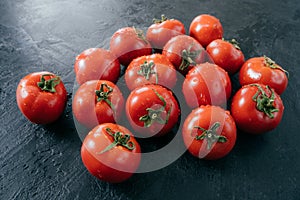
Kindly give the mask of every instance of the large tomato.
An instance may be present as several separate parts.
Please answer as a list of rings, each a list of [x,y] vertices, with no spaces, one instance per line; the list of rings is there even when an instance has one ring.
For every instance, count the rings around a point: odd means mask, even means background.
[[[116,83],[120,75],[120,64],[117,58],[109,51],[104,49],[98,48],[91,48],[84,51],[76,57],[76,62],[75,60],[74,68],[76,76],[76,80],[80,85],[87,81],[92,80],[107,80]]]
[[[126,114],[129,121],[134,130],[139,133],[141,137],[161,136],[167,134],[177,124],[180,113],[179,105],[172,92],[164,87],[159,85],[145,85],[137,88],[131,92],[126,102]]]
[[[227,41],[220,39],[219,39],[212,41],[206,48],[206,50],[214,62],[216,64],[224,69],[231,75],[239,71],[244,62],[244,56],[236,40],[232,39],[231,41]]]
[[[260,84],[250,84],[242,87],[234,96],[232,101],[231,110],[232,115],[235,120],[237,127],[241,130],[248,133],[255,134],[260,134],[271,130],[277,127],[281,120],[283,115],[284,107],[282,101],[280,97],[273,89],[268,86]]]
[[[105,123],[95,127],[95,128],[91,130],[84,140],[81,149],[81,156],[83,163],[90,173],[99,179],[112,183],[116,183],[124,181],[130,178],[137,169],[140,163],[141,157],[141,153],[140,146],[133,136],[129,130],[122,126],[111,123]]]
[[[162,14],[161,19],[154,19],[154,23],[148,28],[146,35],[147,40],[151,43],[152,47],[156,49],[162,49],[167,42],[173,37],[179,35],[185,34],[185,28],[183,23],[178,20],[174,19],[168,19],[163,15]]]
[[[205,63],[197,65],[191,69],[184,80],[182,89],[186,102],[191,108],[195,108],[201,105],[213,105],[224,106],[229,98],[232,90],[231,83],[230,79],[226,71],[220,67],[214,64],[208,63]]]
[[[54,74],[49,72],[44,71],[42,72],[37,72],[29,74],[21,79],[17,87],[16,94],[17,104],[20,110],[27,119],[34,123],[39,124],[46,124],[51,123],[58,119],[64,110],[67,98],[67,93],[64,85],[60,78]]]
[[[173,64],[178,71],[185,75],[192,67],[199,63],[203,63],[205,56],[205,51],[201,44],[198,41],[191,37],[186,35],[179,35],[170,39],[166,44],[163,49],[163,55],[165,55]]]
[[[194,18],[190,25],[189,30],[190,36],[194,37],[202,46],[206,47],[209,43],[213,41],[213,40],[220,39],[223,37],[223,29],[222,25],[219,20],[215,17],[207,14],[203,14]]]
[[[287,87],[288,81],[287,73],[284,69],[269,58],[265,56],[261,57],[255,57],[248,60],[244,63],[240,71],[239,76],[239,80],[241,85],[245,85],[253,83],[259,83],[263,84],[268,85],[274,89],[279,95],[283,93]]]
[[[142,30],[132,27],[127,27],[120,29],[113,34],[110,41],[110,48],[111,52],[115,54],[118,58],[120,63],[126,66],[135,58],[145,55],[150,55],[152,52],[152,48],[150,44],[146,39],[144,35]]]
[[[151,55],[139,57],[133,60],[129,65],[126,70],[125,75],[125,79],[127,87],[131,90],[135,89],[137,87],[152,83],[155,84],[159,84],[164,86],[168,88],[172,88],[175,86],[177,79],[176,70],[172,64],[164,55],[158,54],[153,54]]]
[[[78,88],[74,96],[72,105],[73,113],[78,122],[91,129],[97,125],[102,123],[106,123],[110,122],[113,123],[117,122],[120,118],[122,114],[124,107],[124,99],[122,94],[118,87],[113,83],[109,81],[99,80],[92,80],[86,82]]]
[[[229,112],[219,107],[207,105],[206,106],[202,106],[195,109],[189,114],[184,123],[182,131],[183,139],[186,146],[188,150],[193,156],[210,160],[213,160],[221,158],[228,154],[233,148],[235,144],[236,140],[236,126],[234,121],[232,117]]]

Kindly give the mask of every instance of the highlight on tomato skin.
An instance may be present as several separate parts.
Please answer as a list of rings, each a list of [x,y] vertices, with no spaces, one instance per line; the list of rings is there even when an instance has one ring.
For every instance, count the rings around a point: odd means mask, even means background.
[[[74,66],[75,76],[76,74],[76,80],[79,85],[81,85],[86,82],[92,80],[107,80],[116,83],[119,78],[121,69],[119,61],[115,55],[111,51],[101,48],[89,48],[80,53],[76,58]]]
[[[231,152],[235,144],[236,140],[237,131],[235,122],[233,118],[228,111],[221,108],[222,107],[208,105],[204,106],[204,105],[193,110],[187,117],[184,122],[182,130],[182,136],[186,147],[191,154],[196,157],[202,159],[210,160],[214,160],[219,159],[224,157]]]
[[[245,85],[237,91],[233,97],[231,104],[231,112],[234,119],[239,130],[251,134],[261,134],[265,133],[274,129],[279,125],[283,115],[284,110],[284,106],[282,101],[279,95],[269,86],[255,83],[255,84]]]
[[[242,66],[239,75],[239,81],[241,85],[245,85],[254,83],[258,83],[266,85],[268,85],[273,88],[276,92],[277,94],[281,95],[285,90],[288,84],[288,72],[285,70],[283,68],[270,58],[266,56],[261,56],[259,57],[254,57],[247,60]]]
[[[217,65],[210,63],[206,62],[206,63],[199,64],[192,68],[187,74],[182,86],[182,90],[185,100],[187,104],[190,108],[194,108],[198,107],[202,105],[207,105],[226,106],[227,100],[230,98],[232,90],[231,81],[229,76],[227,72],[223,69]]]
[[[103,181],[111,183],[118,183],[123,182],[127,180],[135,173],[138,168],[140,164],[141,158],[141,149],[139,144],[136,140],[131,132],[126,128],[120,125],[112,123],[105,123],[97,126],[91,130],[84,140],[82,144],[81,151],[81,158],[84,165],[91,174],[97,178]]]
[[[66,105],[67,97],[67,92],[63,82],[60,77],[50,72],[46,71],[37,72],[31,73],[22,78],[19,83],[16,90],[16,98],[18,107],[23,115],[31,122],[37,124],[49,124],[54,122],[60,117],[64,110]]]

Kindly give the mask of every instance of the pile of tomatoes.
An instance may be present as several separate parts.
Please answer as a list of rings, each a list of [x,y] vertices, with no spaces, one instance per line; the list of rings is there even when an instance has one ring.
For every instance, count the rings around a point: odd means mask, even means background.
[[[140,29],[133,27],[125,27],[120,29],[113,34],[110,41],[110,49],[96,48],[87,49],[77,56],[74,67],[77,82],[79,86],[73,98],[72,107],[74,116],[80,124],[90,130],[83,142],[81,149],[82,161],[90,173],[102,180],[110,182],[120,182],[128,179],[137,169],[141,160],[141,148],[137,138],[162,137],[170,133],[183,117],[184,122],[180,131],[187,150],[195,157],[212,160],[222,158],[230,152],[236,143],[237,130],[253,134],[259,134],[272,130],[277,127],[281,120],[284,108],[280,95],[284,92],[288,82],[287,72],[267,56],[250,58],[247,62],[236,40],[227,41],[223,37],[223,26],[216,17],[205,14],[201,14],[193,19],[189,28],[188,36],[183,23],[175,19],[169,19],[162,15],[161,19],[155,19],[145,34]],[[38,124],[52,123],[62,114],[66,101],[66,90],[60,77],[50,72],[37,72],[25,76],[20,82],[17,89],[17,103],[22,113],[31,121]],[[236,93],[232,94],[231,76],[238,73],[241,87]],[[125,95],[124,90],[117,86],[122,76],[129,94]],[[121,120],[128,121],[128,128],[120,124]],[[174,91],[179,88],[180,92],[175,95]],[[121,65],[125,70],[122,74]],[[230,109],[226,111],[227,103]],[[178,101],[182,98],[184,103]]]

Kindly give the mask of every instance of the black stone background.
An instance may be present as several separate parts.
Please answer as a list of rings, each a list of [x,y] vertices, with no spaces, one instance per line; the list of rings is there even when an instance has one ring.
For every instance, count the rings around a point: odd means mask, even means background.
[[[89,1],[75,0],[1,0],[0,5],[0,135],[0,200],[36,199],[82,199],[86,200],[101,199],[230,199],[300,199],[300,152],[299,148],[300,136],[299,132],[300,110],[299,100],[300,74],[299,66],[300,60],[300,5],[298,0],[281,1],[277,0],[211,0],[183,1],[173,0],[149,1],[93,0]],[[110,36],[118,29],[125,26],[148,27],[153,17],[159,17],[162,13],[182,21],[185,25],[187,30],[192,19],[199,14],[206,13],[214,15],[220,19],[223,25],[226,38],[236,38],[240,43],[246,58],[266,54],[290,72],[289,85],[282,97],[285,107],[285,112],[281,124],[274,131],[258,136],[239,134],[235,148],[226,158],[212,162],[199,160],[186,153],[169,166],[157,171],[135,175],[127,182],[113,185],[97,180],[89,174],[81,162],[80,153],[81,141],[77,134],[72,117],[70,97],[65,113],[56,123],[45,126],[32,124],[22,116],[17,107],[15,97],[15,90],[20,79],[27,74],[36,71],[47,70],[60,74],[69,93],[72,93],[75,78],[73,67],[75,56],[89,47],[107,47]],[[235,75],[233,82],[238,81]]]

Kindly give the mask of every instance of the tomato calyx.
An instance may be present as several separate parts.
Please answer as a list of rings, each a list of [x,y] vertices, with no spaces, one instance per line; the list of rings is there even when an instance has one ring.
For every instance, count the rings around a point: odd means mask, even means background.
[[[38,87],[42,90],[45,91],[52,92],[50,93],[55,93],[56,91],[55,87],[60,83],[60,79],[59,77],[55,77],[48,80],[44,80],[46,79],[43,77],[49,76],[53,76],[53,74],[43,74],[41,77],[40,82],[37,82]]]
[[[139,75],[144,76],[146,80],[149,80],[150,79],[150,75],[154,74],[156,79],[156,85],[158,82],[158,76],[156,72],[154,71],[154,67],[155,65],[153,61],[150,61],[149,64],[146,60],[141,66],[140,64],[140,70],[136,73]]]
[[[201,50],[191,51],[191,49],[193,45],[190,45],[188,49],[184,49],[181,54],[182,58],[181,64],[180,64],[179,68],[180,70],[184,70],[188,68],[190,65],[194,65],[196,64],[195,60],[199,54],[200,54]]]
[[[99,90],[95,90],[95,93],[97,97],[97,102],[104,101],[111,107],[113,111],[115,110],[113,105],[111,101],[109,99],[110,94],[113,92],[113,88],[106,84],[107,83],[102,83]]]
[[[278,69],[284,72],[284,74],[285,72],[288,78],[289,76],[289,75],[288,71],[285,70],[278,65],[277,65],[275,61],[274,61],[270,58],[265,55],[263,56],[264,58],[264,62],[265,66],[270,67],[272,69]]]
[[[228,42],[234,46],[237,50],[241,50],[240,46],[239,45],[239,41],[238,43],[236,39],[232,39],[228,41]]]
[[[108,134],[112,137],[113,137],[114,141],[104,149],[100,152],[96,154],[102,154],[108,151],[118,145],[122,146],[132,151],[135,147],[135,146],[134,142],[130,141],[130,136],[129,134],[125,134],[119,131],[115,132],[112,131],[111,128],[108,127],[105,129]]]
[[[153,23],[158,24],[162,23],[163,22],[168,20],[168,19],[163,13],[161,16],[161,19],[157,19],[155,18],[153,19]]]
[[[166,106],[166,102],[164,98],[155,90],[153,88],[153,90],[158,97],[163,103],[163,104],[164,105],[157,109],[148,108],[145,110],[149,112],[145,115],[140,117],[139,120],[144,122],[144,127],[149,127],[155,122],[159,123],[160,124],[167,124],[170,116],[171,108],[169,110],[167,114],[166,119],[163,119],[161,116],[161,115],[165,110]]]
[[[134,26],[132,27],[135,33],[139,39],[143,40],[145,44],[148,44],[148,42],[144,34],[143,30],[136,28]]]
[[[251,84],[251,86],[254,86],[258,88],[257,92],[256,93],[252,98],[253,101],[256,102],[256,109],[260,111],[265,113],[268,117],[272,119],[274,118],[274,114],[272,113],[280,111],[276,108],[275,107],[273,104],[275,100],[275,93],[273,89],[271,89],[267,84],[266,88],[271,92],[270,98],[259,84]]]
[[[220,124],[219,122],[215,122],[210,129],[207,130],[199,126],[195,126],[194,128],[198,128],[197,129],[202,131],[202,134],[195,137],[196,140],[206,140],[207,142],[207,150],[210,150],[212,147],[214,143],[218,142],[223,143],[227,142],[227,138],[225,136],[219,135],[218,136],[217,130],[220,126]]]

